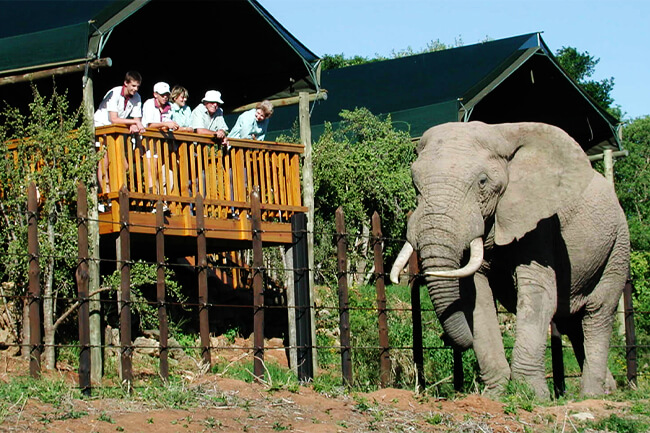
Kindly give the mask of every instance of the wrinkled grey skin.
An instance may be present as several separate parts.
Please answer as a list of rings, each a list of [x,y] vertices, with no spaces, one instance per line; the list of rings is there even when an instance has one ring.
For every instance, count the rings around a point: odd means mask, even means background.
[[[554,318],[560,331],[568,335],[583,371],[581,389],[584,395],[599,395],[616,386],[607,368],[607,357],[614,315],[628,273],[629,259],[629,236],[626,221],[612,186],[593,169],[579,145],[559,128],[535,123],[488,125],[478,122],[441,124],[428,130],[418,145],[418,158],[412,166],[413,179],[418,192],[418,206],[409,221],[407,239],[422,257],[422,272],[457,269],[467,260],[467,247],[476,236],[484,239],[483,265],[472,277],[449,279],[427,276],[426,283],[437,314],[447,335],[456,346],[466,349],[473,346],[487,391],[499,391],[509,379],[527,381],[541,398],[549,398],[544,368],[544,357],[550,321]],[[516,339],[510,367],[506,360],[494,303],[496,299],[516,316]]]

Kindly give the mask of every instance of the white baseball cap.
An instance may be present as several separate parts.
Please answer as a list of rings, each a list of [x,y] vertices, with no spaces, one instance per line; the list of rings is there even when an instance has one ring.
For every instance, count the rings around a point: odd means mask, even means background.
[[[221,92],[214,90],[208,90],[205,94],[204,99],[203,97],[202,102],[216,102],[220,104],[224,103],[221,98]]]
[[[153,90],[154,92],[159,94],[162,95],[171,93],[169,84],[165,82],[159,82],[154,85]]]

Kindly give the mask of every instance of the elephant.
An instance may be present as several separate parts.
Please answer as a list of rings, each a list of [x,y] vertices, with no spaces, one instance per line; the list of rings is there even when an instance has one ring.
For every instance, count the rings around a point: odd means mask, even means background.
[[[392,268],[390,278],[395,283],[413,250],[418,251],[421,262],[421,273],[446,337],[454,346],[463,350],[472,347],[476,354],[481,378],[487,393],[501,393],[510,379],[526,382],[541,399],[551,398],[545,377],[544,358],[550,322],[555,321],[559,331],[568,336],[582,370],[580,389],[581,395],[600,395],[616,386],[606,364],[616,308],[628,276],[630,247],[627,223],[612,184],[592,168],[587,156],[577,142],[558,127],[535,122],[492,124],[473,121],[448,123],[432,127],[424,133],[416,149],[417,157],[410,170],[417,193],[417,205],[407,224],[407,240]],[[496,301],[516,315],[515,341],[510,364],[507,360],[497,317]]]

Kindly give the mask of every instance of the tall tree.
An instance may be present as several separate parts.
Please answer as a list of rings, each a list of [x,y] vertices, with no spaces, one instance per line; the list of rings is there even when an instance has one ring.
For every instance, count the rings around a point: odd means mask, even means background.
[[[650,252],[650,115],[630,121],[623,129],[623,147],[629,152],[629,156],[616,162],[615,181],[618,198],[626,214],[630,231],[631,245],[634,250],[640,250]]]
[[[621,109],[617,106],[612,106],[614,100],[611,94],[614,87],[614,77],[606,78],[599,81],[591,79],[600,60],[591,55],[588,51],[580,52],[574,47],[563,47],[557,51],[555,55],[558,61],[567,74],[583,88],[601,107],[607,109],[610,114],[619,119],[621,118]]]
[[[6,108],[0,115],[0,213],[3,223],[0,227],[0,281],[10,283],[14,296],[25,296],[27,267],[26,208],[28,184],[32,181],[36,184],[39,196],[39,208],[38,219],[43,312],[43,330],[45,363],[47,368],[55,368],[55,333],[74,304],[68,300],[73,297],[75,288],[74,271],[77,259],[76,245],[77,239],[76,202],[77,182],[87,183],[95,174],[98,159],[94,151],[93,129],[91,123],[83,121],[82,110],[71,110],[66,95],[55,92],[51,98],[43,97],[34,86],[33,90],[34,100],[29,105],[29,112],[25,114],[14,108]]]

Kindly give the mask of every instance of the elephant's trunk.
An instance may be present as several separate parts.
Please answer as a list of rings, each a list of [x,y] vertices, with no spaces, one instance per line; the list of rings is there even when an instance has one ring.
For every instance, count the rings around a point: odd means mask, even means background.
[[[428,290],[436,312],[445,332],[454,345],[462,349],[466,349],[472,346],[473,336],[464,311],[460,293],[459,278],[464,277],[469,277],[480,268],[483,257],[483,247],[481,238],[476,238],[472,241],[470,259],[466,266],[461,268],[460,264],[463,253],[462,241],[458,239],[450,244],[437,241],[441,239],[445,239],[445,234],[434,229],[431,237],[424,237],[434,242],[427,245],[420,245],[420,253],[422,260],[422,269],[426,279]],[[449,232],[446,237],[449,241]]]

